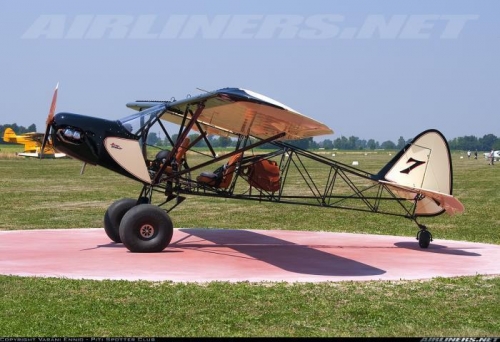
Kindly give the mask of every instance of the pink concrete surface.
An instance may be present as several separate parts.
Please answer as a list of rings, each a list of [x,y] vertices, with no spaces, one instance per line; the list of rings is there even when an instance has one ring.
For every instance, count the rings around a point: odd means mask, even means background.
[[[111,242],[102,229],[51,229],[38,230],[0,231],[0,274],[43,277],[59,277],[77,279],[110,279],[188,282],[227,281],[231,282],[248,281],[252,282],[271,281],[302,282],[429,279],[436,277],[449,277],[482,274],[500,274],[500,245],[442,240],[436,239],[428,249],[420,249],[415,238],[407,237],[340,233],[268,230],[190,229],[175,229],[171,244],[161,253],[149,254],[137,254],[129,252],[123,245]]]

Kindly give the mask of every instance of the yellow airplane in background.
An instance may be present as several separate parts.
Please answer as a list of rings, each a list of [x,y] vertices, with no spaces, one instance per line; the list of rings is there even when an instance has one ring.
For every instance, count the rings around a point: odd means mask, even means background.
[[[19,135],[16,134],[13,129],[7,128],[4,132],[3,141],[9,143],[14,143],[24,145],[24,152],[16,154],[19,156],[32,157],[39,158],[43,139],[44,133],[31,132]],[[50,142],[45,147],[42,155],[46,158],[59,158],[66,157],[66,154],[56,152]]]
[[[57,152],[52,145],[51,140],[47,141],[42,152],[42,146],[44,138],[44,133],[31,132],[20,135],[16,134],[13,129],[7,128],[4,132],[3,138],[4,142],[10,143],[23,144],[24,146],[24,152],[16,154],[20,156],[42,158],[59,158],[66,157],[66,154]],[[57,100],[58,85],[57,83],[53,96],[49,112],[49,116],[54,114]]]

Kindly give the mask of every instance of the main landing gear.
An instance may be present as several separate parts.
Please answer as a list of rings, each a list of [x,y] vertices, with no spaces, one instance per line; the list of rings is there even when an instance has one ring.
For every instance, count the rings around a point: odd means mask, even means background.
[[[433,242],[432,235],[429,231],[428,231],[426,226],[421,224],[416,223],[419,226],[420,230],[417,234],[416,240],[417,239],[421,248],[428,248],[429,245],[432,240]]]
[[[111,240],[118,243],[121,242],[132,252],[144,253],[151,252],[160,252],[167,247],[172,238],[173,232],[173,225],[171,220],[166,211],[154,205],[149,204],[144,201],[125,198],[115,202],[109,207],[104,216],[104,228],[106,233]]]
[[[137,200],[129,198],[123,198],[115,202],[110,206],[108,208],[104,216],[104,229],[109,238],[113,241],[117,243],[122,243],[119,233],[119,227],[123,217],[125,213],[137,204]]]

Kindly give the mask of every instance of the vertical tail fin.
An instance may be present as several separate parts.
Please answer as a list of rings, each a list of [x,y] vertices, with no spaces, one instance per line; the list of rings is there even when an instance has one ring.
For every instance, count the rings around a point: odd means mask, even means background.
[[[408,144],[378,173],[378,179],[396,183],[404,186],[429,190],[452,195],[452,181],[453,179],[451,157],[447,141],[443,135],[437,130],[428,130],[423,132],[416,137]]]
[[[12,128],[6,128],[4,132],[3,139],[4,142],[13,143],[17,143],[17,136],[15,132],[14,132]]]
[[[420,216],[429,216],[441,214],[445,210],[450,213],[463,212],[463,205],[452,196],[452,187],[453,179],[451,157],[448,144],[444,136],[438,130],[427,130],[418,135],[397,154],[376,176],[378,181],[387,185],[401,196],[410,200],[418,200],[416,214]]]

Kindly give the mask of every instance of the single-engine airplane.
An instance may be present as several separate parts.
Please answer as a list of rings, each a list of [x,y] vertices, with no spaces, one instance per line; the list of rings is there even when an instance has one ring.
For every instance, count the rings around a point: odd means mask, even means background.
[[[497,160],[500,158],[500,150],[497,150],[495,151],[484,153],[485,160],[486,159],[491,159],[492,155],[490,154],[493,152],[493,157],[496,161]]]
[[[54,115],[49,112],[43,146],[50,139],[58,150],[86,163],[104,167],[141,183],[142,189],[136,198],[120,199],[109,207],[104,216],[104,229],[109,238],[115,242],[121,242],[132,252],[160,252],[170,244],[174,228],[168,213],[191,195],[294,204],[346,209],[397,216],[413,220],[419,228],[417,239],[421,248],[427,248],[433,239],[426,226],[417,222],[419,217],[463,212],[464,207],[452,194],[452,164],[447,141],[439,131],[432,129],[420,133],[377,173],[373,174],[292,145],[287,141],[334,133],[327,126],[292,109],[277,101],[255,92],[238,88],[225,88],[180,100],[162,101],[137,101],[126,104],[138,112],[116,121],[63,112]],[[171,150],[160,150],[153,158],[148,155],[147,135],[156,131],[152,126],[161,128],[172,146]],[[237,146],[223,156],[217,156],[207,135],[218,135],[235,139]],[[205,160],[194,165],[189,163],[187,152],[204,154]],[[271,144],[275,150],[261,154],[253,153],[254,149],[264,144]],[[202,139],[210,152],[201,152],[193,148]],[[165,128],[172,123],[178,125],[177,139]],[[159,204],[153,204],[153,194],[160,194],[162,198]],[[198,133],[197,138],[190,142],[189,133]],[[317,169],[324,170],[319,178]],[[216,171],[206,173],[207,168]]]
[[[24,152],[17,153],[18,156],[31,157],[39,158],[41,154],[40,152],[44,135],[44,133],[32,132],[17,135],[12,128],[6,128],[3,136],[3,140],[8,143],[14,143],[24,145]],[[63,153],[57,153],[49,142],[45,147],[43,155],[47,158],[61,158],[67,156]]]
[[[6,128],[3,136],[3,140],[8,143],[14,143],[24,145],[24,152],[16,154],[19,156],[41,158],[39,157],[51,158],[62,158],[67,156],[63,153],[58,153],[53,147],[50,141],[45,142],[42,150],[42,148],[44,137],[44,133],[33,132],[25,133],[21,135],[17,135],[12,128]],[[54,115],[57,99],[58,84],[54,92],[49,113],[49,117]]]

